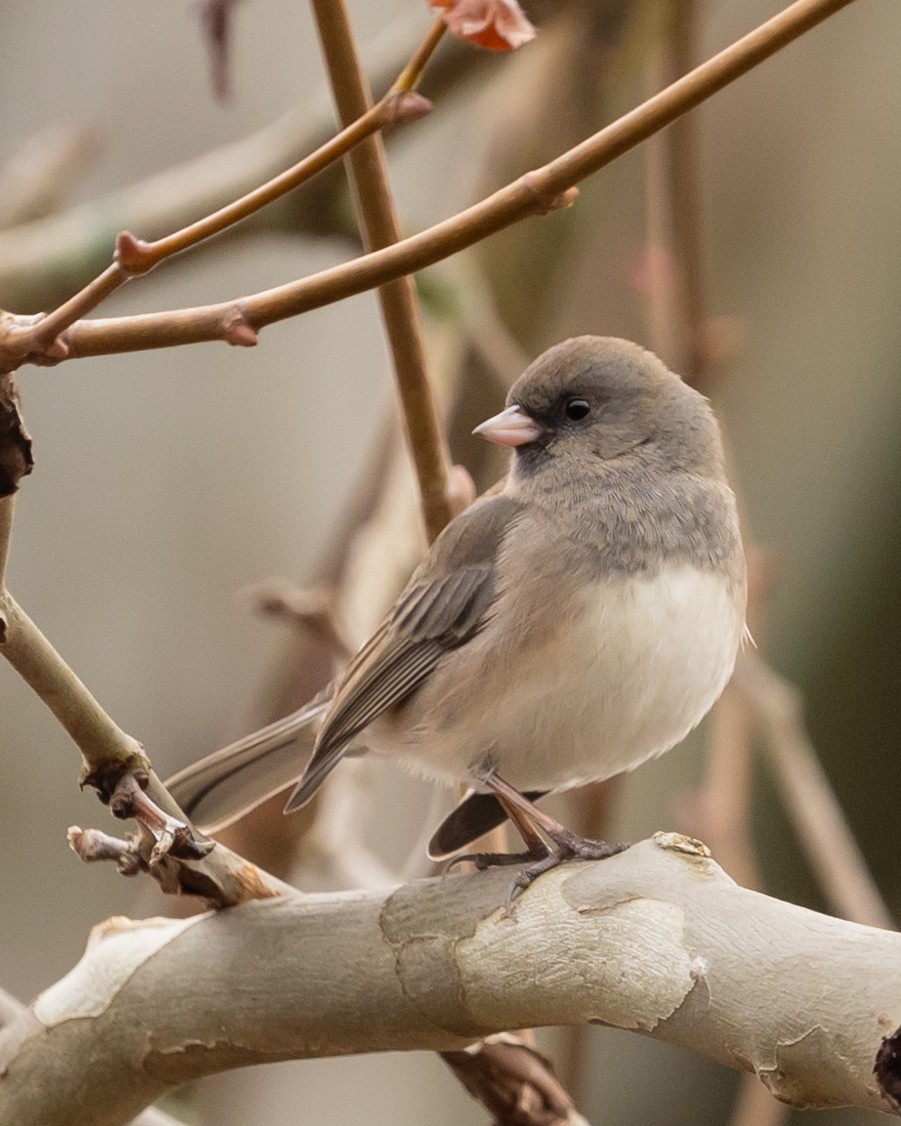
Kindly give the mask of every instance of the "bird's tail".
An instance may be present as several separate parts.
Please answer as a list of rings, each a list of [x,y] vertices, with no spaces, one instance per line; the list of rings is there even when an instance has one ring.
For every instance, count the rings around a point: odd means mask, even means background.
[[[328,696],[317,698],[297,711],[211,754],[173,775],[165,784],[172,795],[193,823],[204,832],[213,833],[231,824],[269,798],[295,785],[303,773],[315,740],[317,722],[330,703]]]

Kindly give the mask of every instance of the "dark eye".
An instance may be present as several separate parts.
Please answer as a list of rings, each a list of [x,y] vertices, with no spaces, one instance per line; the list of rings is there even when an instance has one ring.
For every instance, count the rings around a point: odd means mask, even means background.
[[[584,399],[579,397],[575,397],[568,400],[565,405],[564,411],[566,418],[572,421],[580,421],[586,418],[590,412],[590,404]]]

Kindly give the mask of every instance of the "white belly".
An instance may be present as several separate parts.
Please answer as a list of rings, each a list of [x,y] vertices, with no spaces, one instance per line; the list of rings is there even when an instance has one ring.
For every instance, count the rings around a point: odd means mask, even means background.
[[[603,779],[632,768],[675,745],[703,718],[729,680],[744,625],[743,607],[736,607],[725,579],[684,565],[662,571],[656,578],[621,577],[593,589],[568,628],[533,652],[530,646],[504,654],[492,642],[490,627],[466,646],[468,662],[464,676],[454,677],[453,659],[413,705],[404,725],[391,731],[390,745],[375,737],[372,750],[394,755],[418,772],[446,781],[464,781],[488,759],[508,782],[523,790],[563,789]],[[462,649],[447,656],[463,657]]]

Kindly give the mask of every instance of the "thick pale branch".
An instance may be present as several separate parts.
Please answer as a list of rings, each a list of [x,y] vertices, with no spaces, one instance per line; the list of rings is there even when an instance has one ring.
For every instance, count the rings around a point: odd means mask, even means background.
[[[242,1065],[291,1058],[389,1050],[458,1049],[490,1033],[517,1027],[597,1021],[692,1048],[728,1066],[754,1070],[777,1097],[801,1106],[855,1105],[899,1114],[879,1088],[871,1070],[882,1039],[901,1023],[901,935],[834,919],[739,888],[708,858],[661,845],[685,842],[661,835],[607,861],[565,866],[537,880],[507,919],[500,910],[509,871],[422,881],[391,891],[283,898],[186,920],[110,924],[71,973],[39,998],[25,1017],[0,1033],[0,1119],[25,1126],[122,1124],[165,1090],[194,1078]]]
[[[78,322],[64,335],[72,356],[106,354],[231,338],[228,330],[237,323],[255,329],[376,287],[437,262],[530,215],[569,204],[573,185],[605,166],[681,116],[845,6],[853,0],[800,0],[609,126],[541,168],[527,174],[465,211],[397,244],[288,285],[222,304],[142,316]]]
[[[6,633],[0,652],[35,691],[71,736],[84,757],[84,777],[95,777],[102,788],[107,776],[118,778],[125,769],[146,776],[150,769],[140,743],[121,730],[106,713],[37,627],[7,591],[0,592],[0,613],[6,621]],[[113,792],[111,784],[106,793]]]

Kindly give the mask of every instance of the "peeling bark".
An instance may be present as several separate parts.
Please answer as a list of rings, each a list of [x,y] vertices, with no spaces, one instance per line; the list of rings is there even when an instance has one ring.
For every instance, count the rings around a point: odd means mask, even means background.
[[[853,1105],[900,1114],[872,1071],[883,1042],[901,1023],[901,935],[831,918],[740,888],[711,859],[674,850],[672,838],[661,835],[603,862],[567,865],[538,879],[506,918],[501,908],[510,872],[498,871],[421,881],[389,891],[293,897],[252,903],[186,920],[111,921],[94,937],[83,960],[0,1034],[0,1119],[24,1126],[111,1126],[126,1122],[169,1088],[204,1075],[257,1062],[386,1050],[460,1050],[478,1039],[509,1028],[591,1021],[637,1031],[693,1049],[729,1066],[755,1071],[776,1097],[803,1107]]]

